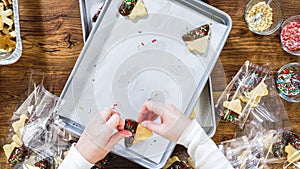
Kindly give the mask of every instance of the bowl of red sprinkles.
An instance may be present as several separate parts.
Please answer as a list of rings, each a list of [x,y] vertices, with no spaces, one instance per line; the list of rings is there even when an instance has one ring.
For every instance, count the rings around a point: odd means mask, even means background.
[[[278,94],[284,99],[290,102],[300,102],[300,63],[289,63],[280,68],[280,69],[277,73],[275,81]]]
[[[297,56],[300,56],[300,15],[296,15],[289,18],[282,24],[280,34],[280,40],[283,50],[290,54]]]

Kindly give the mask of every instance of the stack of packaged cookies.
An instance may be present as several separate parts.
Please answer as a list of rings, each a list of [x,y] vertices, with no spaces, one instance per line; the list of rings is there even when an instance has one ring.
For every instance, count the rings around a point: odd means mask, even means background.
[[[62,161],[68,150],[69,146],[69,140],[64,141],[63,139],[69,137],[74,139],[67,134],[63,134],[63,131],[51,124],[49,120],[51,120],[54,106],[58,99],[59,98],[47,91],[42,85],[38,85],[23,103],[14,113],[12,118],[11,129],[12,133],[11,142],[4,145],[3,148],[9,164],[12,168],[19,169],[19,168],[26,169],[51,169],[55,167],[55,165]]]
[[[14,113],[11,122],[11,132],[8,139],[11,141],[3,146],[7,161],[12,168],[17,169],[55,169],[60,165],[68,153],[70,148],[73,143],[77,142],[78,136],[68,131],[54,123],[55,119],[54,110],[58,97],[46,90],[42,84],[38,85],[34,85],[34,90]],[[95,164],[91,169],[103,169],[111,160],[114,156],[113,154],[109,153],[105,158]]]
[[[219,148],[235,168],[239,169],[258,168],[268,168],[276,163],[276,165],[283,165],[283,169],[291,165],[299,167],[300,157],[300,137],[295,133],[290,131],[291,127],[287,113],[281,100],[277,93],[276,88],[275,80],[271,73],[270,65],[260,66],[247,61],[246,61],[237,74],[233,78],[220,97],[216,105],[216,113],[220,120],[236,124],[238,128],[234,139],[225,141],[219,144]]]

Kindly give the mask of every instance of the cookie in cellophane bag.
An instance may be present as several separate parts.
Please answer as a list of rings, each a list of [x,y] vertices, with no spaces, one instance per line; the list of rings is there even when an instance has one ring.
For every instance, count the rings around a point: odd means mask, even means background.
[[[275,164],[280,164],[284,169],[290,167],[294,166],[299,168],[300,166],[300,136],[296,133],[292,131],[288,130],[271,130],[270,129],[269,134],[270,135],[264,134],[264,143],[265,151],[264,151],[266,162],[270,167]]]
[[[269,92],[265,81],[270,70],[268,66],[263,67],[255,64],[249,61],[246,61],[235,76],[233,77],[232,81],[228,84],[226,88],[220,96],[216,105],[217,114],[220,119],[236,124],[243,128],[244,125],[252,108],[257,107],[263,97],[267,96]]]
[[[262,133],[258,133],[255,137],[250,139],[246,136],[238,137],[231,140],[229,140],[222,142],[218,145],[220,151],[221,151],[231,164],[233,168],[238,169],[261,169],[265,167],[266,166],[264,162],[263,155],[263,150]]]

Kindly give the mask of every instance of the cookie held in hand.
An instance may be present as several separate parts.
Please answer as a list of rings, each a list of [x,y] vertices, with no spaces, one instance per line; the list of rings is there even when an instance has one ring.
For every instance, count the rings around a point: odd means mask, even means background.
[[[125,122],[124,130],[129,130],[132,134],[132,136],[127,138],[125,138],[125,146],[128,147],[132,146],[133,144],[137,144],[147,140],[148,139],[153,136],[152,131],[151,131],[141,125],[142,124],[130,119],[126,119]]]

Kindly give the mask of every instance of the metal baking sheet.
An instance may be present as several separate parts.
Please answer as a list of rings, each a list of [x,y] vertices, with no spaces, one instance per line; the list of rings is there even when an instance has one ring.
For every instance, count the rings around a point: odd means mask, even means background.
[[[214,134],[216,129],[215,119],[214,106],[212,96],[212,89],[211,82],[210,78],[209,78],[194,108],[197,120],[199,123],[204,129],[209,137],[213,137]],[[80,8],[82,24],[83,38],[85,43],[90,33],[96,22],[93,22],[92,19],[95,15],[97,12],[99,15],[99,10],[103,7],[105,0],[81,0],[80,3]]]
[[[94,26],[64,89],[57,107],[58,121],[67,127],[71,126],[72,130],[79,133],[85,125],[94,114],[115,103],[119,104],[117,108],[123,118],[136,118],[138,110],[142,103],[149,98],[167,101],[174,104],[188,116],[195,106],[203,89],[206,85],[210,73],[216,62],[231,29],[231,20],[228,15],[200,1],[150,0],[144,0],[148,13],[147,17],[134,22],[118,14],[118,8],[123,0],[107,0],[97,21]],[[173,151],[176,144],[155,135],[149,140],[126,149],[122,141],[114,147],[113,152],[149,168],[161,168]],[[180,38],[186,31],[207,23],[211,24],[212,35],[207,53],[201,56],[193,54],[187,50],[185,45]],[[142,41],[147,45],[141,45]]]

